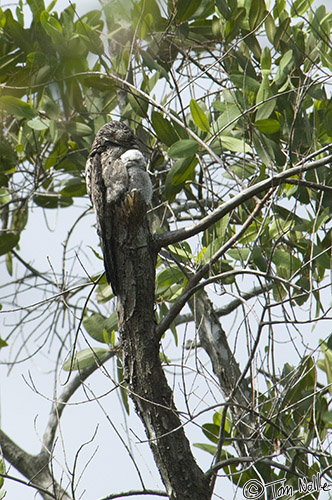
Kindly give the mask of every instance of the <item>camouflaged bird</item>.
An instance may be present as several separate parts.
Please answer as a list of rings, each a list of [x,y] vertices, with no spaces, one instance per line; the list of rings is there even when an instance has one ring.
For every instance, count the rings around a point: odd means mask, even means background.
[[[97,231],[102,243],[107,281],[111,284],[114,294],[118,295],[119,283],[119,272],[116,260],[114,233],[118,229],[115,225],[115,220],[124,219],[127,212],[133,210],[138,199],[146,205],[150,205],[152,194],[152,186],[150,178],[146,170],[146,160],[139,148],[139,143],[132,130],[125,123],[112,121],[103,126],[98,132],[93,143],[86,165],[86,178],[87,190],[95,210],[97,218]]]

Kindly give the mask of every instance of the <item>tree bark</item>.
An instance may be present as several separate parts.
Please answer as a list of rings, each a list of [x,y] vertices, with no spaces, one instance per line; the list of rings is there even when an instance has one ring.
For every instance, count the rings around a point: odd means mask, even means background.
[[[257,429],[257,421],[256,414],[252,412],[254,403],[250,387],[245,379],[241,380],[241,372],[238,364],[229,346],[226,334],[221,325],[219,319],[207,294],[205,291],[201,291],[188,301],[193,314],[201,345],[207,353],[211,361],[214,373],[218,378],[221,390],[233,416],[233,424],[237,427],[238,433],[238,437],[243,439],[238,441],[238,447],[240,452],[245,454],[249,451],[250,455],[254,457],[261,452],[254,437]]]
[[[28,479],[30,484],[36,489],[45,500],[49,500],[53,499],[60,500],[70,500],[72,499],[56,482],[49,468],[49,454],[41,452],[39,455],[31,455],[26,452],[10,439],[4,432],[0,430],[0,443],[4,458],[12,465],[23,475]],[[46,493],[49,491],[50,495]]]
[[[113,224],[117,229],[115,237],[117,238],[117,260],[122,277],[119,284],[118,299],[118,312],[125,369],[128,386],[138,414],[143,422],[153,455],[169,498],[173,500],[207,500],[211,498],[208,479],[195,461],[173,400],[173,396],[164,374],[159,356],[159,339],[156,333],[155,308],[155,271],[157,255],[149,229],[144,204],[138,198],[127,213],[119,211]]]

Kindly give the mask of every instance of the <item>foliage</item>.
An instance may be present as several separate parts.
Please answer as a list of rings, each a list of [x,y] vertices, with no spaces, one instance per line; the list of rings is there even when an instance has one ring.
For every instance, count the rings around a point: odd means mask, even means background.
[[[209,218],[216,208],[234,201],[234,206],[201,230],[194,238],[175,241],[159,254],[156,284],[156,318],[160,322],[183,295],[190,279],[202,272],[198,290],[205,285],[219,317],[238,310],[228,339],[235,353],[239,342],[248,347],[241,355],[251,360],[243,373],[252,372],[253,409],[259,417],[259,458],[251,468],[243,460],[235,443],[240,433],[230,411],[225,418],[221,395],[215,396],[221,409],[210,411],[212,421],[205,422],[202,430],[209,441],[195,445],[213,455],[215,463],[233,483],[241,487],[250,479],[263,479],[266,483],[284,478],[295,487],[299,476],[311,477],[318,472],[331,479],[330,433],[331,335],[316,326],[331,318],[328,278],[331,266],[332,173],[328,162],[313,167],[332,149],[332,103],[329,91],[332,66],[331,30],[332,14],[323,6],[313,9],[310,0],[295,0],[290,7],[284,0],[278,0],[269,6],[264,0],[218,0],[163,2],[152,0],[104,1],[101,8],[78,16],[72,4],[58,14],[54,1],[46,7],[43,0],[28,0],[32,18],[29,27],[22,0],[15,9],[0,9],[0,110],[1,114],[0,173],[0,198],[3,226],[0,236],[1,267],[16,288],[44,286],[51,308],[42,305],[34,317],[42,317],[36,332],[46,320],[59,342],[59,357],[67,370],[96,366],[117,342],[113,295],[104,278],[86,277],[81,268],[76,275],[67,271],[66,262],[71,228],[64,244],[64,269],[42,273],[39,264],[31,266],[20,252],[22,233],[31,231],[33,212],[70,211],[87,204],[84,174],[85,160],[96,131],[110,119],[125,120],[146,144],[154,187],[152,225],[158,234]],[[182,324],[196,322],[194,313],[173,317],[170,327],[175,342],[182,346]],[[129,410],[120,353],[115,348],[117,376],[125,409]],[[12,344],[31,316],[28,312],[0,345]],[[293,344],[298,359],[289,363],[285,355],[281,356],[277,343]],[[73,359],[66,357],[82,332],[87,344]],[[284,174],[284,180],[261,190],[259,182]],[[66,322],[68,334],[64,339],[60,324],[66,320],[66,303],[74,313]],[[97,247],[90,260],[102,270]],[[304,170],[287,177],[287,171],[301,164]],[[81,303],[88,286],[92,289],[90,302]],[[256,185],[258,190],[246,199],[240,195]],[[284,456],[283,468],[272,458],[280,452]],[[4,293],[4,312],[12,308]],[[21,348],[16,346],[15,361],[20,359]],[[91,351],[89,341],[100,343]],[[307,339],[308,326],[316,327]],[[193,355],[202,347],[196,342]],[[261,209],[249,220],[256,206]],[[320,382],[325,371],[327,383]],[[320,348],[320,362],[315,363]]]

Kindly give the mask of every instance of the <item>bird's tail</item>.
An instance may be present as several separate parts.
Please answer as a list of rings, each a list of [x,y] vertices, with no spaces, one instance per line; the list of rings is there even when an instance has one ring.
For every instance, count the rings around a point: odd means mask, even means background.
[[[113,251],[111,242],[105,237],[103,237],[102,240],[103,249],[104,263],[105,270],[107,282],[111,285],[114,295],[118,296],[118,284],[117,269],[115,256]]]

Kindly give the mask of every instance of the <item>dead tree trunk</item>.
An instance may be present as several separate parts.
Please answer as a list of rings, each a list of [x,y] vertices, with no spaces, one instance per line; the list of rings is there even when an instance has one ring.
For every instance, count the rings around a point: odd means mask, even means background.
[[[188,440],[185,435],[180,418],[174,404],[172,392],[167,382],[159,357],[159,340],[155,330],[156,326],[154,305],[155,295],[155,268],[157,255],[149,229],[144,205],[137,199],[133,208],[124,216],[117,215],[112,226],[116,228],[116,243],[117,260],[122,279],[120,280],[118,294],[118,312],[124,361],[129,390],[138,414],[143,422],[153,455],[170,499],[175,500],[208,500],[211,496],[206,476],[198,466],[192,454]]]

